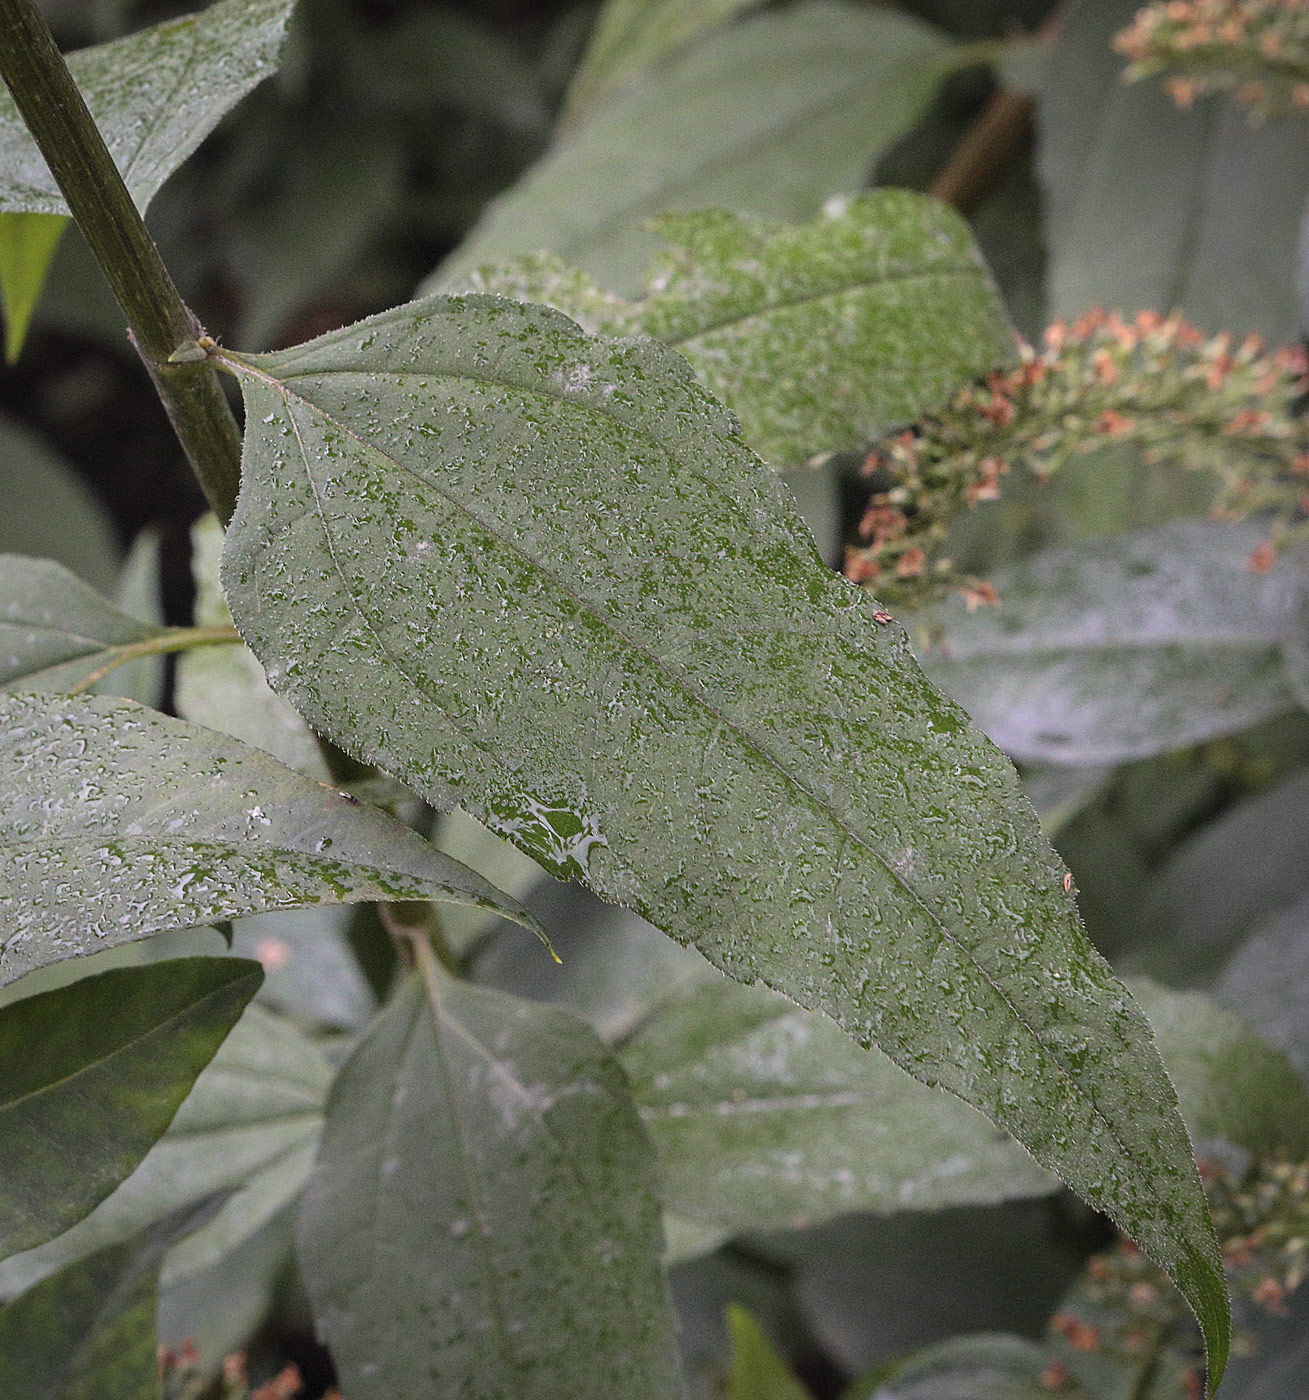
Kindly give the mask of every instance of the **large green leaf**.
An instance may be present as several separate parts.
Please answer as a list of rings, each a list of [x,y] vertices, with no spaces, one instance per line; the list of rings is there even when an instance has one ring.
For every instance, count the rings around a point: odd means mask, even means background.
[[[744,447],[733,419],[696,384],[684,360],[653,342],[591,339],[555,312],[494,299],[431,297],[276,355],[223,358],[242,381],[247,425],[241,500],[224,549],[223,575],[232,614],[274,685],[316,728],[356,756],[396,774],[439,807],[461,806],[561,876],[583,877],[601,896],[629,906],[742,981],[764,981],[881,1048],[918,1078],[950,1088],[1014,1133],[1039,1160],[1116,1218],[1175,1275],[1204,1318],[1218,1374],[1225,1346],[1226,1300],[1205,1204],[1175,1100],[1139,1012],[1083,935],[1064,879],[1008,764],[920,674],[899,629],[882,625],[871,598],[827,571],[776,477]]]
[[[286,765],[321,781],[330,778],[327,762],[316,739],[302,718],[270,689],[258,661],[243,644],[231,647],[192,650],[179,659],[176,675],[176,707],[179,715],[193,722],[220,731],[271,754]],[[204,627],[230,625],[231,620],[217,576],[224,533],[215,516],[206,514],[192,527],[192,571],[196,587],[195,624]]]
[[[190,1221],[175,1217],[137,1238],[101,1251],[45,1280],[0,1310],[0,1394],[19,1400],[158,1400],[160,1392],[156,1344],[155,1312],[160,1260],[171,1241]]]
[[[137,206],[143,211],[164,183],[240,98],[276,70],[294,0],[220,0],[201,13],[162,23],[122,39],[69,55],[69,67]],[[66,215],[68,211],[55,182],[7,93],[0,95],[0,211]]]
[[[131,1176],[86,1218],[47,1244],[0,1263],[0,1297],[13,1296],[74,1261],[123,1241],[172,1213],[186,1209],[215,1194],[231,1193],[219,1212],[171,1252],[164,1269],[165,1282],[185,1279],[199,1267],[239,1246],[298,1194],[309,1174],[321,1134],[324,1107],[333,1072],[320,1048],[292,1023],[255,1005],[249,1008],[197,1081],[167,1130]]]
[[[861,187],[876,156],[915,122],[945,70],[959,61],[955,48],[939,32],[888,9],[862,7],[836,0],[808,1],[746,20],[677,55],[642,82],[607,102],[493,205],[455,255],[435,274],[442,288],[479,266],[545,250],[563,255],[618,291],[636,285],[656,241],[641,226],[652,215],[722,205],[771,218],[795,219],[811,217],[830,194]]]
[[[1178,1094],[1189,1129],[1197,1140],[1223,1139],[1258,1155],[1284,1153],[1298,1161],[1309,1155],[1309,1093],[1285,1054],[1260,1038],[1246,1020],[1199,992],[1173,992],[1145,979],[1132,979],[1128,985],[1146,1014]]]
[[[7,798],[0,816],[0,986],[36,967],[163,931],[279,908],[380,899],[442,899],[488,907],[532,926],[521,906],[378,810],[294,773],[256,749],[119,699],[21,694],[0,697],[0,788]]]
[[[760,1],[756,0],[652,0],[608,0],[596,21],[585,55],[572,81],[567,97],[566,116],[570,122],[646,69],[703,34],[722,25]]]
[[[1235,97],[1202,99],[1183,111],[1155,80],[1127,85],[1120,80],[1126,62],[1112,50],[1112,39],[1136,14],[1141,0],[1080,0],[1063,23],[1046,78],[1040,105],[1040,159],[1045,183],[1052,314],[1074,316],[1096,303],[1127,309],[1181,309],[1210,333],[1255,329],[1277,341],[1295,339],[1299,324],[1295,296],[1300,215],[1309,191],[1309,146],[1300,123],[1292,120],[1253,124],[1248,106]]]
[[[931,678],[964,707],[993,740],[1015,757],[1090,766],[1149,756],[1239,730],[1294,706],[1280,649],[1302,624],[1306,606],[1303,579],[1290,567],[1263,576],[1247,568],[1249,553],[1267,534],[1257,523],[1226,525],[1184,519],[1155,529],[1045,551],[994,576],[1001,605],[969,614],[958,601],[930,613],[930,622],[941,627],[940,641],[923,647],[922,662]]]
[[[960,1100],[917,1083],[879,1054],[860,1049],[831,1022],[763,989],[718,982],[696,988],[659,1009],[625,1048],[622,1056],[641,1114],[660,1154],[666,1205],[679,1215],[732,1232],[792,1228],[843,1212],[930,1209],[1050,1193],[1059,1184],[1018,1146]]]
[[[122,648],[165,637],[167,629],[146,623],[128,615],[57,562],[0,553],[0,690],[70,691],[82,685],[94,673],[123,655]]]
[[[876,437],[937,407],[968,381],[1005,362],[1012,355],[1013,337],[993,284],[964,221],[946,206],[908,191],[887,190],[830,202],[815,221],[793,226],[768,223],[720,210],[660,218],[653,226],[670,246],[655,263],[639,302],[607,295],[584,275],[550,254],[470,277],[470,288],[555,306],[594,334],[646,334],[680,351],[707,387],[737,415],[748,443],[777,469],[803,466],[821,454],[864,447]]]
[[[454,981],[428,966],[382,1014],[343,1070],[332,1092],[320,1158],[302,1208],[301,1260],[310,1297],[346,1390],[357,1400],[440,1393],[476,1400],[568,1400],[585,1395],[665,1400],[680,1393],[670,1310],[660,1266],[661,1236],[652,1156],[620,1069],[587,1027],[569,1014]]]
[[[258,963],[223,958],[195,959],[111,971],[18,1002],[0,1011],[0,1258],[46,1241],[84,1216],[130,1174],[164,1131],[201,1070],[209,1062],[263,978]]]

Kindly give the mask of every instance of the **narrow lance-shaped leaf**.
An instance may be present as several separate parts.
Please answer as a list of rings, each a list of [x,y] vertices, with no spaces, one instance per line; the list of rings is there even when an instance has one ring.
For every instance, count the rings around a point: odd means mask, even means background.
[[[20,1001],[0,1011],[0,1259],[48,1240],[88,1213],[132,1171],[167,1128],[174,1113],[263,980],[259,964],[243,960],[199,958],[110,971]]]
[[[375,1022],[333,1087],[319,1160],[301,1212],[301,1261],[309,1293],[347,1393],[355,1400],[442,1394],[473,1400],[568,1400],[584,1396],[622,1396],[626,1400],[670,1400],[680,1394],[670,1306],[660,1265],[661,1231],[652,1156],[620,1069],[591,1030],[570,1014],[455,981],[427,965]]]
[[[70,69],[138,208],[144,212],[162,185],[244,95],[276,70],[295,0],[219,0],[203,12],[175,19],[69,56]],[[67,205],[7,91],[0,91],[0,284],[5,306],[6,359],[15,361],[67,218]]]
[[[646,334],[680,351],[705,385],[737,415],[748,443],[776,469],[803,466],[826,453],[858,449],[940,404],[963,384],[1009,359],[1014,339],[996,291],[965,222],[945,205],[908,191],[885,190],[830,202],[813,222],[790,226],[746,218],[724,210],[665,216],[652,225],[670,245],[654,264],[642,299],[630,302],[608,294],[556,256],[542,255],[505,268],[487,268],[469,278],[469,288],[555,306],[594,334]]]
[[[1227,1306],[1212,1230],[1175,1098],[1140,1013],[1082,933],[1064,878],[1008,763],[919,673],[902,635],[864,595],[826,570],[777,478],[743,446],[735,421],[694,380],[684,360],[653,342],[592,339],[555,312],[487,298],[428,298],[276,355],[224,358],[243,383],[247,425],[241,500],[224,549],[224,580],[235,620],[274,684],[320,733],[404,780],[440,807],[460,805],[561,876],[577,877],[702,952],[739,981],[764,981],[881,1048],[918,1078],[950,1088],[1010,1130],[1042,1162],[1118,1220],[1179,1279],[1207,1330],[1217,1380],[1227,1342]]]
[[[535,924],[521,907],[386,814],[287,769],[261,751],[120,699],[25,695],[0,696],[0,788],[7,798],[0,816],[0,985],[38,966],[160,932],[279,908],[380,899],[443,899],[489,907],[531,928]]]
[[[308,1178],[322,1129],[324,1103],[334,1074],[320,1047],[293,1023],[254,1004],[249,1007],[197,1081],[166,1131],[134,1172],[89,1215],[45,1245],[0,1262],[0,1298],[17,1294],[80,1258],[125,1241],[173,1213],[195,1207],[210,1196],[227,1195],[220,1210],[169,1254],[165,1283],[241,1243],[290,1199]],[[288,1192],[287,1171],[300,1174]]]
[[[778,1355],[766,1333],[746,1310],[736,1305],[730,1305],[727,1310],[727,1323],[732,1352],[726,1387],[727,1400],[809,1400],[808,1393],[796,1379],[783,1359]]]

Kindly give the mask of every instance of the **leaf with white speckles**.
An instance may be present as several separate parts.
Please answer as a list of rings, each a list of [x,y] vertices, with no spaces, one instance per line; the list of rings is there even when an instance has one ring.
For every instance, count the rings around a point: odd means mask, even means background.
[[[572,1400],[579,1397],[667,1400],[680,1393],[671,1311],[660,1264],[662,1242],[652,1154],[619,1066],[587,1026],[570,1014],[456,981],[429,967],[425,978],[415,977],[375,1022],[332,1088],[320,1157],[302,1206],[300,1254],[306,1286],[346,1391],[355,1400],[442,1394],[473,1400]]]
[[[164,22],[118,40],[69,54],[68,65],[138,207],[144,210],[166,180],[242,97],[276,70],[295,0],[221,0],[203,11]],[[69,212],[57,185],[7,92],[0,93],[0,211],[65,215]]]
[[[380,899],[440,899],[485,906],[534,928],[522,907],[385,814],[298,775],[261,752],[214,733],[119,699],[22,694],[0,696],[0,880],[0,985],[40,966],[155,933],[279,908]]]
[[[1139,1011],[1085,937],[1052,852],[1005,759],[918,671],[901,630],[878,623],[871,598],[826,570],[784,487],[744,445],[735,421],[694,379],[684,359],[654,342],[593,339],[554,311],[491,298],[431,297],[274,355],[220,357],[241,380],[248,422],[240,502],[225,545],[223,580],[235,620],[275,687],[320,731],[357,757],[392,772],[439,807],[460,806],[564,877],[583,877],[601,896],[630,907],[743,982],[762,980],[878,1047],[917,1078],[949,1088],[1013,1133],[1044,1164],[1117,1220],[1177,1278],[1203,1318],[1218,1371],[1228,1335],[1226,1295],[1205,1201],[1174,1095]]]
[[[609,295],[553,254],[479,272],[468,279],[469,288],[554,306],[594,333],[647,335],[680,351],[705,385],[737,415],[749,444],[778,470],[802,466],[825,453],[860,449],[888,429],[904,425],[945,401],[965,382],[1007,361],[1014,339],[995,288],[965,222],[948,206],[909,191],[884,190],[834,202],[811,223],[787,225],[755,220],[724,210],[665,216],[653,225],[669,246],[652,268],[643,298],[631,302]]]
[[[625,1047],[621,1057],[646,1126],[660,1154],[666,1206],[683,1217],[732,1232],[791,1228],[850,1211],[922,1210],[1048,1194],[1059,1184],[1010,1138],[957,1098],[918,1084],[880,1054],[860,1049],[830,1021],[763,989],[716,981],[664,1004]]]

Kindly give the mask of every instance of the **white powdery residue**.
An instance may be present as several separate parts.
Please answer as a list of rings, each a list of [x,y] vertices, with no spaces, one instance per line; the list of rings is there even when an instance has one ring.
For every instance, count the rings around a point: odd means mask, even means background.
[[[565,393],[577,393],[585,390],[589,387],[593,374],[592,368],[584,363],[579,363],[565,371],[561,371],[555,375],[555,381]]]

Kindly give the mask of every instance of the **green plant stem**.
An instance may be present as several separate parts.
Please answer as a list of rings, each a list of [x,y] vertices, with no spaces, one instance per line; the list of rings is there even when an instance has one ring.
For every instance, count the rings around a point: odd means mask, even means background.
[[[206,646],[238,644],[241,639],[235,628],[228,626],[207,627],[179,627],[155,637],[113,648],[107,661],[87,675],[70,693],[77,694],[89,691],[103,678],[122,666],[141,658],[178,652]]]
[[[145,362],[170,419],[212,508],[226,525],[234,510],[240,474],[240,433],[214,367],[201,356],[179,363],[169,358],[199,340],[203,329],[179,294],[53,38],[35,0],[0,0],[0,74],[59,186],[72,213],[127,319],[133,342]]]

